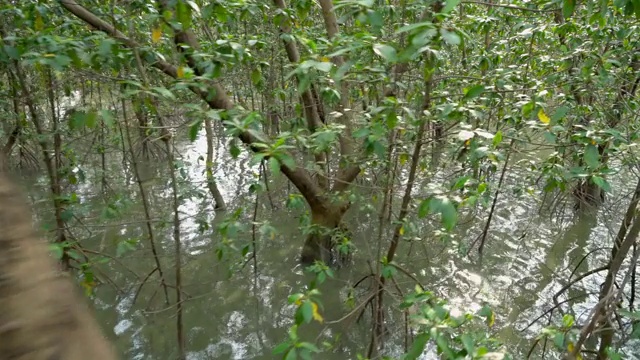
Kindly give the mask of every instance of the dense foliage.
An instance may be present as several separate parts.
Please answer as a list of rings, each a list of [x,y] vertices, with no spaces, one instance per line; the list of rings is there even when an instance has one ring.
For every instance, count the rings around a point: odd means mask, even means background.
[[[96,268],[142,246],[150,248],[156,264],[149,275],[159,276],[165,302],[176,304],[178,357],[185,358],[188,347],[183,319],[182,278],[184,203],[194,199],[214,204],[207,210],[225,215],[224,220],[198,219],[198,229],[214,238],[216,258],[234,271],[256,259],[260,244],[282,229],[257,218],[258,202],[281,204],[300,214],[297,247],[314,280],[288,297],[296,310],[287,340],[272,349],[286,359],[307,358],[332,349],[300,336],[297,329],[322,320],[323,284],[341,267],[370,261],[370,289],[356,298],[351,316],[359,317],[369,306],[370,343],[356,350],[364,359],[387,355],[388,325],[397,310],[414,318],[405,336],[403,359],[416,359],[426,352],[447,359],[534,356],[576,358],[596,353],[599,358],[620,358],[638,336],[635,297],[636,239],[640,226],[636,213],[640,187],[613,202],[630,206],[608,222],[613,234],[600,242],[606,253],[584,276],[566,280],[567,287],[559,293],[528,353],[501,345],[494,313],[486,305],[476,314],[455,315],[442,297],[397,261],[403,246],[418,252],[416,242],[445,242],[449,248],[482,260],[489,242],[501,242],[491,228],[506,194],[534,201],[553,218],[562,219],[559,209],[567,204],[577,212],[596,211],[609,201],[616,176],[636,176],[640,47],[637,37],[640,2],[635,0],[427,1],[321,0],[227,1],[177,0],[144,1],[20,0],[0,4],[0,71],[3,81],[0,100],[4,166],[15,169],[45,168],[53,217],[45,222],[55,231],[52,250],[66,267],[77,269],[88,294],[98,290]],[[135,203],[144,208],[140,238],[119,241],[113,249],[90,250],[83,240],[84,223],[93,217],[77,189],[90,182],[99,182],[103,204],[100,222],[126,219]],[[217,187],[221,181],[214,155],[224,150],[237,160],[250,159],[248,195],[256,194],[256,205],[230,202]],[[584,278],[605,273],[601,288],[592,295],[592,313],[577,318],[568,301],[557,301]],[[163,225],[158,225],[145,182],[145,164],[166,162],[160,181],[168,193]],[[206,137],[205,185],[194,183],[175,143],[193,141]],[[345,218],[365,213],[376,219],[366,239],[355,241],[356,226]],[[172,265],[159,260],[169,249],[157,233],[171,227]],[[110,188],[126,177],[136,186],[124,191]]]

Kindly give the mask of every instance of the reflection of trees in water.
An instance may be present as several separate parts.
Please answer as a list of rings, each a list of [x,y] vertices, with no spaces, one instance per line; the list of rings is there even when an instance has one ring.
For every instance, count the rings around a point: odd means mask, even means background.
[[[589,256],[592,256],[592,252],[588,252],[588,243],[591,236],[598,223],[595,211],[581,211],[572,223],[547,250],[544,260],[540,262],[536,270],[529,273],[540,280],[535,281],[535,286],[530,288],[523,286],[521,294],[513,299],[508,317],[509,329],[504,329],[503,333],[510,337],[520,338],[519,332],[530,332],[537,335],[540,328],[549,325],[550,315],[562,314],[565,309],[573,309],[572,305],[568,308],[565,303],[573,304],[583,302],[589,294],[582,285],[574,284],[558,297],[558,303],[565,305],[556,308],[553,297],[562,289],[563,285],[589,271]],[[531,342],[520,345],[520,351],[526,352],[530,350]],[[522,280],[531,280],[530,276]]]

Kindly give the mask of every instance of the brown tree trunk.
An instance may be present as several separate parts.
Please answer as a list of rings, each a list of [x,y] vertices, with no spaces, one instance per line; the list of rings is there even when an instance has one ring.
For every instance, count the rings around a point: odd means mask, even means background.
[[[613,312],[619,296],[615,289],[615,280],[622,265],[634,243],[636,243],[640,230],[640,218],[638,215],[637,208],[640,195],[640,180],[639,178],[633,198],[628,208],[614,243],[608,265],[608,272],[600,292],[599,301],[593,311],[589,322],[585,325],[581,331],[580,336],[573,350],[565,355],[565,360],[573,360],[580,352],[587,338],[598,331],[601,339],[600,345],[598,351],[598,359],[601,360],[607,359],[607,350],[613,342],[614,333],[613,326],[610,318]],[[624,284],[622,284],[620,288],[624,288]]]
[[[303,246],[300,260],[302,264],[307,265],[313,264],[316,260],[328,264],[332,262],[332,252],[334,245],[332,233],[340,227],[343,216],[347,209],[346,206],[342,208],[327,207],[318,209],[312,209],[311,215],[312,219],[312,228],[310,233],[307,237]]]
[[[2,154],[5,161],[8,161],[14,146],[17,142],[18,138],[22,131],[22,125],[20,113],[20,108],[18,99],[18,89],[19,85],[16,83],[12,73],[11,72],[7,72],[10,84],[12,96],[13,110],[15,117],[15,126],[13,130],[10,134],[8,139],[2,149]]]
[[[18,138],[21,132],[21,126],[19,122],[18,123],[14,129],[9,136],[9,137],[2,149],[2,154],[5,158],[9,157]]]
[[[88,359],[103,360],[113,360],[117,358],[113,350],[102,334],[98,326],[68,276],[57,271],[54,262],[48,253],[46,243],[41,241],[30,226],[31,217],[19,192],[9,181],[4,174],[0,173],[0,233],[0,316],[0,359],[21,359],[42,360],[57,359],[80,360]]]

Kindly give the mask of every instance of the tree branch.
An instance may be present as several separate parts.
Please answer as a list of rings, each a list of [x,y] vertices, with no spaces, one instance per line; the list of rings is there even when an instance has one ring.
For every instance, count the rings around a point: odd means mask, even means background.
[[[129,38],[110,24],[101,19],[73,0],[59,0],[60,4],[67,10],[78,18],[96,29],[105,33],[130,48],[139,48],[140,44]],[[321,191],[311,178],[306,170],[300,167],[289,167],[281,162],[280,169],[301,193],[307,201],[312,209],[323,209],[327,206],[321,195]],[[219,83],[205,84],[213,90],[214,95],[194,85],[189,86],[190,90],[206,102],[212,109],[227,110],[231,109],[235,106]],[[254,152],[259,153],[264,150],[256,145],[264,142],[266,136],[245,130],[238,133],[238,138]],[[151,65],[167,75],[177,79],[177,67],[161,59],[156,59]],[[197,40],[187,32],[176,32],[175,39],[177,44],[184,43],[194,48],[198,48]],[[193,56],[187,56],[188,61],[195,71],[199,71]]]
[[[345,82],[341,81],[340,90],[341,95],[339,109],[343,115],[338,118],[338,122],[345,126],[344,134],[339,134],[341,160],[349,165],[340,168],[336,177],[336,181],[333,186],[332,191],[341,191],[346,190],[350,183],[355,180],[361,169],[358,164],[348,164],[349,158],[354,155],[354,140],[352,136],[352,114],[347,111],[350,107],[349,102],[349,90]],[[322,11],[322,15],[325,23],[325,26],[329,40],[333,40],[340,32],[332,0],[319,0]],[[342,56],[337,56],[333,58],[333,62],[339,67],[344,66],[344,60]]]

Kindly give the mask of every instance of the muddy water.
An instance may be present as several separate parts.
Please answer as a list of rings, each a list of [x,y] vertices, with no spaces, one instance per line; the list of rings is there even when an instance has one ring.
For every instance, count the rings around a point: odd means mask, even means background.
[[[194,143],[179,144],[180,154],[179,163],[183,251],[183,275],[184,321],[189,359],[274,359],[271,350],[287,337],[287,329],[292,323],[294,309],[286,303],[288,296],[303,289],[309,280],[296,262],[303,238],[298,228],[301,210],[288,210],[283,203],[289,191],[286,182],[276,178],[271,184],[273,207],[267,196],[261,196],[257,209],[255,236],[251,225],[255,198],[248,191],[259,170],[244,153],[234,161],[225,150],[216,154],[216,178],[230,209],[227,213],[214,213],[203,177],[205,140],[200,138]],[[452,307],[464,311],[476,311],[488,302],[496,312],[495,333],[519,359],[528,351],[532,340],[547,323],[548,316],[531,325],[533,320],[553,306],[553,298],[573,272],[573,278],[604,263],[611,243],[611,233],[617,231],[621,212],[625,209],[634,180],[629,176],[618,176],[612,180],[614,191],[598,214],[572,217],[570,211],[541,210],[542,194],[512,191],[528,186],[526,168],[516,165],[499,200],[481,263],[474,247],[466,256],[468,247],[480,233],[487,214],[463,216],[457,233],[445,239],[435,236],[433,223],[419,222],[412,242],[402,243],[397,261],[416,276],[425,286],[450,300]],[[88,174],[89,182],[75,188],[82,203],[73,209],[87,216],[83,227],[73,228],[74,234],[88,248],[108,254],[118,259],[96,263],[97,275],[104,284],[97,289],[94,299],[100,321],[126,359],[172,359],[176,357],[176,308],[174,304],[174,260],[169,187],[166,164],[157,161],[141,165],[150,200],[163,271],[169,286],[169,306],[162,288],[154,264],[145,231],[138,192],[130,169],[116,163],[109,175],[113,199],[119,196],[120,215],[105,219],[98,172]],[[368,262],[375,254],[377,214],[356,204],[349,215],[355,242],[358,247],[355,266],[338,271],[337,277],[321,286],[325,320],[338,320],[349,310],[344,306],[348,285],[356,282],[369,272]],[[331,343],[333,350],[324,352],[318,359],[353,359],[366,352],[370,327],[365,324],[343,323],[328,325],[313,324],[300,330],[300,335],[311,341]],[[594,275],[559,297],[559,302],[574,297],[563,310],[584,320],[594,301],[601,277]],[[403,326],[396,315],[389,324],[393,341],[388,350],[397,356],[402,350]],[[256,262],[242,258],[242,249],[254,242],[259,245]],[[127,239],[134,245],[123,254],[117,254],[118,245]],[[32,192],[37,199],[45,182],[41,177]],[[215,229],[225,225],[230,236],[224,237]],[[414,287],[409,279],[398,278],[401,286]],[[232,220],[225,220],[240,208],[245,209]],[[226,149],[226,140],[219,139],[218,149]]]

